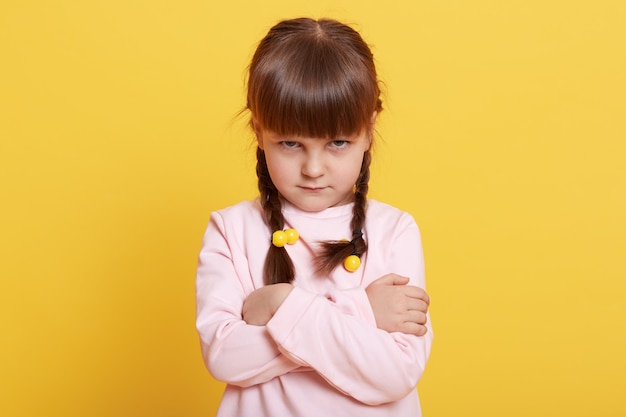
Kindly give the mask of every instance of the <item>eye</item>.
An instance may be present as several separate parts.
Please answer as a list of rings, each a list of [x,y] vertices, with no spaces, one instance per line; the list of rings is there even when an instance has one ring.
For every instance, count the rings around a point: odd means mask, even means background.
[[[349,145],[349,141],[345,140],[335,140],[329,143],[330,146],[335,149],[342,149],[348,146]]]
[[[284,141],[280,142],[283,147],[287,149],[294,149],[299,147],[299,143],[294,141]]]

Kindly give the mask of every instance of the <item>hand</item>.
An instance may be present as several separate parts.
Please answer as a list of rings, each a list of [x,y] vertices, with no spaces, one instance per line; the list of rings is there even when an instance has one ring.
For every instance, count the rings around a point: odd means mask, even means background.
[[[430,303],[429,295],[419,287],[406,285],[410,279],[394,274],[388,274],[371,283],[365,290],[373,310],[376,321],[377,327],[388,332],[399,332],[421,336],[427,332],[426,324],[427,320],[426,314]]]
[[[293,287],[291,284],[281,283],[262,287],[250,293],[244,302],[242,310],[243,320],[250,325],[264,326],[269,321],[291,291]]]

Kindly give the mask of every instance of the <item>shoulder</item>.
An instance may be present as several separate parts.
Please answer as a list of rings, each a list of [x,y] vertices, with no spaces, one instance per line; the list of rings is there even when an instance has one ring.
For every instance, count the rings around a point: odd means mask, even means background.
[[[367,211],[367,218],[376,224],[387,224],[387,225],[399,223],[405,224],[408,223],[415,223],[413,216],[409,213],[393,206],[376,200],[368,200]]]
[[[369,200],[368,204],[365,229],[367,234],[370,239],[391,239],[398,236],[407,234],[414,235],[419,238],[420,234],[420,230],[413,216],[409,213],[391,205],[374,200]]]
[[[369,268],[368,273],[372,279],[391,272],[414,279],[413,284],[417,284],[423,281],[423,261],[421,237],[420,231],[412,215],[405,211],[387,204],[376,201],[369,200],[365,228],[366,241],[368,246],[366,264]]]
[[[258,199],[253,200],[248,200],[237,203],[237,204],[220,209],[211,213],[211,218],[219,218],[225,221],[244,221],[250,219],[256,220],[263,214]]]
[[[209,223],[205,232],[205,241],[209,241],[219,239],[227,241],[229,246],[234,247],[244,247],[247,242],[258,242],[259,240],[270,241],[268,228],[265,224],[261,207],[257,199],[243,202],[211,212]]]
[[[210,219],[209,223],[215,225],[218,229],[229,230],[244,230],[257,225],[264,225],[263,214],[259,201],[256,199],[245,201],[214,211],[210,215]]]

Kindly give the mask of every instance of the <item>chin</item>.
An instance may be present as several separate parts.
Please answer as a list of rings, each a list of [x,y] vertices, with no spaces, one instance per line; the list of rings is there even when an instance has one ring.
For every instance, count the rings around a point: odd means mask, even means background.
[[[314,213],[315,212],[319,212],[329,207],[325,206],[319,205],[301,205],[295,204],[296,207],[303,211],[308,212]]]
[[[315,202],[309,202],[291,203],[297,207],[301,210],[307,212],[319,212],[329,208],[344,205],[350,203],[341,201],[338,202],[334,201],[317,201]]]
[[[326,209],[332,206],[332,204],[328,202],[314,201],[305,202],[307,201],[302,201],[300,202],[292,202],[292,204],[301,210],[307,212],[318,212]]]

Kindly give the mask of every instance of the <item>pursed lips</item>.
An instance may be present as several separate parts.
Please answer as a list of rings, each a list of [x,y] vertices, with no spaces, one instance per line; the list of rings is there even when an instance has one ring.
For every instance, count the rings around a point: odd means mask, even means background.
[[[318,187],[310,186],[299,186],[299,188],[300,188],[307,191],[320,191],[326,188],[328,187],[322,187],[316,186]]]

